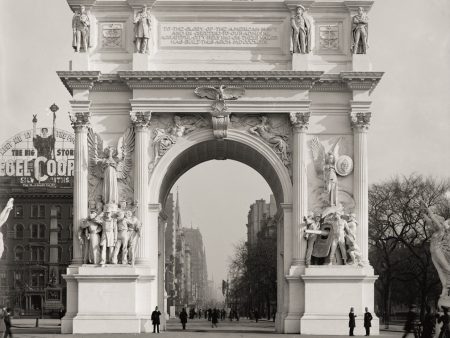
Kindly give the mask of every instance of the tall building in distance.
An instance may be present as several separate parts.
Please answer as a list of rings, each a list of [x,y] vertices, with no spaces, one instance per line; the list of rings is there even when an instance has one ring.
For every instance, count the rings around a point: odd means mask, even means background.
[[[257,243],[258,234],[266,227],[270,225],[270,221],[276,217],[277,211],[277,207],[274,196],[270,194],[270,200],[268,204],[264,199],[256,200],[251,206],[248,214],[247,233],[247,244],[251,246]]]
[[[171,192],[167,199],[164,211],[167,217],[167,223],[165,233],[165,286],[168,297],[167,304],[168,308],[174,306],[176,312],[180,312],[182,307],[196,308],[200,308],[204,307],[207,301],[207,273],[206,254],[201,233],[199,229],[189,228],[183,226],[180,209],[180,203],[178,193],[175,201],[174,196]]]

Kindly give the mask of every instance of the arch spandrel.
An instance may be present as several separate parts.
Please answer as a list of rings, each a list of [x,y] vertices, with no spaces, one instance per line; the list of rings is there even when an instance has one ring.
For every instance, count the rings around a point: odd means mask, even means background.
[[[235,160],[249,166],[262,175],[272,189],[277,203],[292,203],[292,183],[287,169],[273,150],[261,140],[256,137],[237,130],[229,130],[227,140],[217,141],[209,130],[203,130],[194,132],[181,139],[167,151],[154,168],[151,174],[149,187],[150,199],[151,203],[159,203],[163,204],[174,183],[186,172],[198,164],[211,160],[217,159],[222,160],[226,159]]]

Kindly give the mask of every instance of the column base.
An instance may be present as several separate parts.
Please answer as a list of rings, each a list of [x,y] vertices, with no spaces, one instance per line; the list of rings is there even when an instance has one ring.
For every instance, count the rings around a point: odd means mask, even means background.
[[[149,268],[135,266],[109,265],[103,267],[96,265],[82,265],[77,270],[69,271],[65,278],[69,280],[75,280],[75,283],[68,284],[68,293],[76,288],[78,303],[77,313],[72,313],[65,316],[62,322],[62,333],[80,334],[111,333],[136,333],[149,332],[152,328],[150,319],[152,310],[151,306],[156,300],[151,301],[151,291],[152,283],[156,283],[154,276]]]
[[[349,331],[348,324],[350,308],[353,307],[354,311],[357,316],[356,321],[355,335],[361,335],[366,334],[363,325],[364,311],[367,306],[373,317],[372,323],[371,335],[379,335],[379,321],[374,312],[374,283],[377,278],[374,274],[372,267],[358,267],[341,265],[339,266],[313,266],[306,268],[302,278],[305,284],[305,310],[303,315],[300,320],[301,334],[320,335],[348,335]]]

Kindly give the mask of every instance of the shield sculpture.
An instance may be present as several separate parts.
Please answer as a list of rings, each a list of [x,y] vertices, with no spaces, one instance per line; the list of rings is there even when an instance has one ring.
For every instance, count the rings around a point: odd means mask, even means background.
[[[332,228],[332,224],[328,223],[323,223],[320,228],[320,230],[327,232],[329,234],[318,236],[314,244],[312,256],[320,258],[324,258],[328,257],[330,251],[332,239],[332,234],[331,236]]]

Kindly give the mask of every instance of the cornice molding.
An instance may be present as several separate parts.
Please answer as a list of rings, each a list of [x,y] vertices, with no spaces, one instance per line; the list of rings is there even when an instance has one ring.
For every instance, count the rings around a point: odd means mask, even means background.
[[[85,89],[92,90],[94,83],[98,81],[100,76],[100,71],[58,71],[57,74],[60,78],[64,85],[73,96],[73,89]]]
[[[384,73],[382,72],[341,72],[340,75],[341,80],[345,83],[350,90],[360,90],[373,91],[382,77]]]

